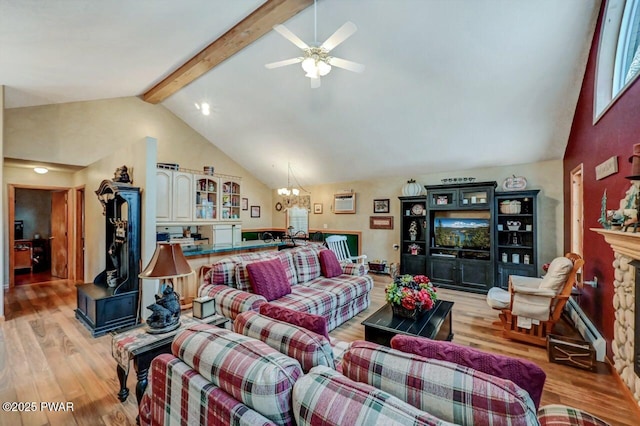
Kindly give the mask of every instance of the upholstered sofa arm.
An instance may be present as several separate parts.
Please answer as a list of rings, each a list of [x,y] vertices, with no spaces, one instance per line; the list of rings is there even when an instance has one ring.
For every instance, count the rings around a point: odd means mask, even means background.
[[[236,316],[241,313],[247,311],[259,311],[260,305],[268,301],[262,296],[240,290],[235,289],[225,285],[207,285],[200,288],[200,296],[209,296],[215,298],[215,307],[216,313],[232,320],[235,320]]]
[[[356,276],[362,276],[366,275],[367,271],[365,264],[357,263],[344,263],[341,265],[344,274]]]
[[[606,422],[582,410],[562,405],[558,405],[554,404],[541,407],[538,411],[538,419],[541,426],[565,426],[569,425],[590,426],[610,426]]]

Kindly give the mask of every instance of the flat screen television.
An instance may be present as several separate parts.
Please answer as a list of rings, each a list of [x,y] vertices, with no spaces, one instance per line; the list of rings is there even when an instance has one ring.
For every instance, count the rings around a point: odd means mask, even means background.
[[[440,247],[451,247],[478,250],[488,250],[490,247],[490,223],[489,219],[481,218],[437,218],[434,219],[434,228],[435,246]]]

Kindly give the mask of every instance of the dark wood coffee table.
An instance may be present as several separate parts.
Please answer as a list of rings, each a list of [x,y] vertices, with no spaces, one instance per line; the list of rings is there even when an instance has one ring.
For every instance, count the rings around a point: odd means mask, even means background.
[[[425,337],[436,340],[452,340],[453,336],[452,323],[452,308],[454,303],[449,301],[438,300],[433,308],[422,317],[416,320],[394,316],[390,305],[386,304],[373,314],[362,322],[365,329],[365,340],[367,341],[389,346],[391,338],[397,334],[401,334]]]

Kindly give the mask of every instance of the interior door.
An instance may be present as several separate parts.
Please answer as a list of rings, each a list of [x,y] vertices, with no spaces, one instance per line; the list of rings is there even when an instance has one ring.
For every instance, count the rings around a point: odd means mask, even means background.
[[[68,277],[68,251],[67,232],[68,228],[67,199],[67,191],[54,191],[52,194],[51,217],[51,272],[52,276],[65,279]]]

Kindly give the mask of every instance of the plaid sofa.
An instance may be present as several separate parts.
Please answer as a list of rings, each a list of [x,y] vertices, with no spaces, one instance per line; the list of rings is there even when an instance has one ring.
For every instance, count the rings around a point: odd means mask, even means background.
[[[325,338],[292,325],[269,319],[254,312],[239,314],[233,328],[241,334],[203,324],[194,326],[177,334],[172,345],[172,354],[159,355],[151,364],[150,381],[140,406],[141,425],[189,424],[212,425],[424,425],[474,425],[483,424],[518,425],[569,425],[602,426],[607,424],[583,411],[560,405],[544,406],[537,412],[528,394],[511,382],[445,361],[428,359],[367,342],[357,341],[350,344],[341,361],[328,352]],[[334,363],[343,373],[331,367]]]
[[[261,304],[267,301],[264,297],[253,293],[246,268],[248,263],[277,258],[282,262],[292,292],[269,303],[298,311],[323,316],[327,321],[328,330],[332,330],[368,307],[370,303],[370,292],[373,286],[373,279],[368,275],[364,265],[354,264],[342,264],[344,274],[331,278],[322,277],[319,259],[319,252],[327,249],[321,246],[310,245],[277,252],[262,252],[241,254],[219,260],[200,272],[203,279],[198,292],[200,296],[209,296],[215,298],[216,312],[234,321],[237,315],[248,310],[258,311]]]

